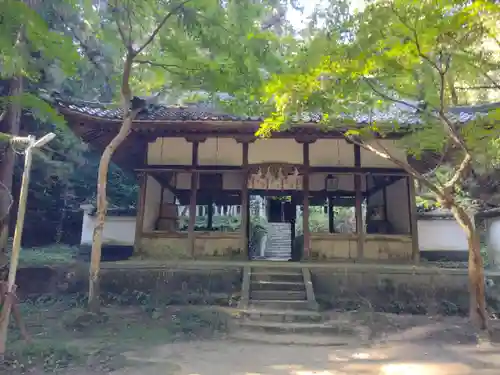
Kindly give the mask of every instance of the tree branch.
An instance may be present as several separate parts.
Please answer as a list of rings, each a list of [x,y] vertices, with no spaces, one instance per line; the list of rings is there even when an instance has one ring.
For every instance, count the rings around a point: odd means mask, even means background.
[[[389,101],[407,106],[420,112],[423,110],[416,105],[409,103],[406,101],[394,98],[384,93],[378,89],[374,85],[369,78],[363,76],[363,80],[366,82],[373,92],[382,98]]]
[[[133,57],[137,56],[138,55],[150,44],[151,44],[161,29],[165,24],[168,20],[170,18],[187,3],[192,0],[184,0],[176,6],[169,12],[168,12],[157,26],[143,45],[136,50],[134,52]]]
[[[500,90],[500,85],[494,86],[496,85],[480,85],[478,86],[465,87],[459,86],[454,88],[457,90],[461,90],[465,91],[470,90],[480,90],[487,89],[485,90],[491,89],[496,90]]]
[[[129,52],[133,51],[132,46],[130,40],[131,39],[127,40],[123,30],[122,29],[119,21],[117,16],[114,16],[113,18],[117,27],[120,37],[122,41],[128,52]]]
[[[445,125],[445,129],[454,143],[468,153],[467,147],[465,143],[459,136],[455,130],[454,126],[451,122],[446,115],[445,110],[445,100],[446,78],[446,74],[449,70],[450,62],[448,58],[446,65],[444,69],[439,68],[438,71],[440,84],[439,93],[439,116],[444,124]]]
[[[384,147],[377,140],[377,144],[382,150],[382,151],[354,137],[344,134],[345,137],[362,148],[375,154],[383,158],[392,162],[397,165],[420,182],[437,196],[437,199],[445,199],[445,195],[439,190],[439,188],[430,182],[421,174],[410,165],[406,162],[402,161],[390,154],[388,150]]]
[[[103,68],[94,58],[91,49],[79,36],[76,32],[74,27],[69,26],[63,16],[53,7],[53,10],[65,27],[66,29],[70,31],[73,37],[78,43],[82,49],[88,61],[96,67],[103,74],[105,82],[109,86],[111,86],[109,79],[109,74],[107,74]]]
[[[130,77],[132,68],[133,58],[132,54],[127,54],[124,64],[124,69],[122,77],[121,91],[122,107],[124,112],[123,117],[126,118],[130,113],[130,109],[132,97],[132,94],[130,86]]]
[[[169,71],[169,68],[177,68],[182,70],[197,71],[201,69],[192,68],[189,68],[174,64],[165,64],[152,61],[148,60],[134,60],[133,62],[138,64],[145,65],[149,65],[155,67],[159,67]]]
[[[130,6],[131,8],[131,0],[127,0],[126,11],[127,11],[128,25],[128,41],[130,46],[132,46],[132,41],[133,27],[131,13]]]
[[[458,182],[464,172],[469,165],[471,163],[472,159],[471,155],[467,152],[464,157],[464,158],[452,177],[449,181],[444,184],[444,188],[447,190],[452,189],[454,185]]]

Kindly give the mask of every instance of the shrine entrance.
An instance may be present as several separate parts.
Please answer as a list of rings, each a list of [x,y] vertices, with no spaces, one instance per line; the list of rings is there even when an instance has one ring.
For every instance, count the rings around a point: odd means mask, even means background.
[[[294,165],[269,163],[260,165],[252,166],[249,173],[248,186],[251,195],[258,196],[259,208],[253,212],[251,219],[251,229],[250,238],[254,237],[255,241],[250,241],[249,251],[251,259],[261,259],[283,261],[300,260],[300,256],[295,255],[294,249],[301,245],[296,242],[296,224],[298,213],[298,203],[302,201],[302,191],[303,177],[299,172],[299,167]]]
[[[254,208],[250,214],[250,243],[249,250],[251,259],[285,261],[294,260],[293,251],[295,243],[296,231],[296,222],[298,207],[295,199],[290,196],[278,195],[270,196],[271,192],[267,191],[257,195],[252,195],[250,199]]]

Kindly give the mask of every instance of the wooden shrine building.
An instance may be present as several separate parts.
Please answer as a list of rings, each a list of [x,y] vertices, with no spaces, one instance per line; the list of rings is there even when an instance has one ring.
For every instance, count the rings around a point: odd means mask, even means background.
[[[123,167],[135,170],[139,177],[140,195],[137,209],[134,251],[144,256],[159,259],[195,258],[248,259],[251,238],[250,196],[288,197],[269,207],[267,221],[290,224],[292,237],[301,237],[301,241],[291,241],[293,247],[300,247],[295,259],[320,260],[393,261],[408,262],[417,261],[419,257],[413,180],[396,165],[347,141],[338,131],[322,130],[318,119],[308,117],[287,130],[275,133],[268,139],[255,138],[261,119],[203,111],[199,107],[189,108],[155,106],[143,111],[134,122],[131,134],[116,152],[114,161]],[[121,124],[120,110],[58,101],[57,106],[77,135],[101,151],[117,132]],[[215,204],[239,205],[240,225],[233,231],[216,230],[212,227],[211,208]],[[208,206],[208,224],[202,229],[197,227],[195,214],[190,216],[186,226],[179,226],[177,204],[189,205],[191,213],[200,205]],[[352,207],[355,219],[352,232],[338,232],[333,224],[335,207]],[[312,206],[326,207],[329,225],[328,232],[317,232],[311,229],[309,212]],[[405,152],[397,146],[398,135],[378,140],[398,158],[406,158]],[[368,119],[360,117],[356,120],[362,125]]]

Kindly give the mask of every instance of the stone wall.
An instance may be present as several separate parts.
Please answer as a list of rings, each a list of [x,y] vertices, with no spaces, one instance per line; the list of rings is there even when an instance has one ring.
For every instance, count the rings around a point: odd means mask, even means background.
[[[140,241],[140,254],[148,258],[155,259],[188,259],[192,257],[188,250],[187,241],[187,233],[169,233],[154,232],[150,233],[144,233]],[[206,258],[211,258],[244,259],[245,255],[240,249],[240,234],[236,232],[196,232],[195,247],[195,258],[199,259]]]
[[[316,298],[323,309],[346,310],[365,310],[396,313],[441,314],[466,314],[468,310],[468,286],[466,270],[433,269],[420,267],[403,271],[395,266],[379,265],[366,266],[358,265],[344,266],[340,265],[336,268],[318,267],[310,268]],[[207,304],[235,306],[240,297],[243,267],[239,266],[167,266],[160,268],[103,268],[101,272],[101,295],[105,301],[124,304],[160,305],[179,304]],[[18,295],[22,298],[34,298],[46,294],[59,295],[80,295],[84,301],[88,288],[88,264],[72,268],[64,267],[55,268],[43,267],[21,268],[17,273]],[[488,302],[493,311],[500,312],[500,275],[487,274],[492,284],[487,286]]]
[[[411,236],[399,235],[385,235],[365,234],[364,253],[364,258],[371,260],[394,260],[407,261],[411,260],[412,250]],[[313,233],[311,236],[311,246],[313,259],[323,260],[346,259],[357,259],[357,234],[341,234]]]
[[[316,298],[323,308],[344,310],[365,309],[377,311],[396,313],[431,313],[464,314],[468,313],[468,283],[466,270],[430,270],[424,271],[423,267],[413,272],[409,270],[405,272],[388,266],[381,265],[371,267],[364,270],[360,267],[355,269],[349,268],[327,269],[315,268],[311,269],[312,277]]]
[[[122,296],[123,302],[132,304],[136,303],[156,305],[183,304],[200,304],[231,305],[233,301],[239,299],[239,294],[241,290],[242,269],[237,267],[233,268],[228,267],[221,269],[211,269],[207,268],[197,269],[182,269],[178,268],[164,269],[147,269],[126,271],[122,269],[107,269],[102,272],[101,288],[103,295]]]
[[[160,305],[179,304],[199,304],[232,305],[234,301],[239,299],[239,294],[241,289],[242,269],[238,267],[222,267],[218,269],[204,268],[166,268],[160,269],[152,269],[102,268],[101,273],[101,296],[104,301],[125,304]],[[21,299],[30,298],[37,298],[42,295],[62,296],[67,295],[78,295],[82,297],[88,292],[88,269],[86,264],[70,268],[64,267],[32,267],[19,269],[17,275],[18,295]]]

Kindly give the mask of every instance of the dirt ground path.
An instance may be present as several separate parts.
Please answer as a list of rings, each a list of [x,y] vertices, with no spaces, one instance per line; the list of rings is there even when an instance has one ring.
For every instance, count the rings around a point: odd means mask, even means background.
[[[271,345],[236,342],[229,340],[218,340],[214,341],[187,342],[162,345],[147,353],[136,352],[126,354],[136,365],[114,372],[113,375],[470,375],[498,375],[500,367],[500,347],[487,347],[479,348],[473,345],[448,345],[433,343],[406,344],[401,342],[382,344],[370,348],[350,347],[311,347]]]

